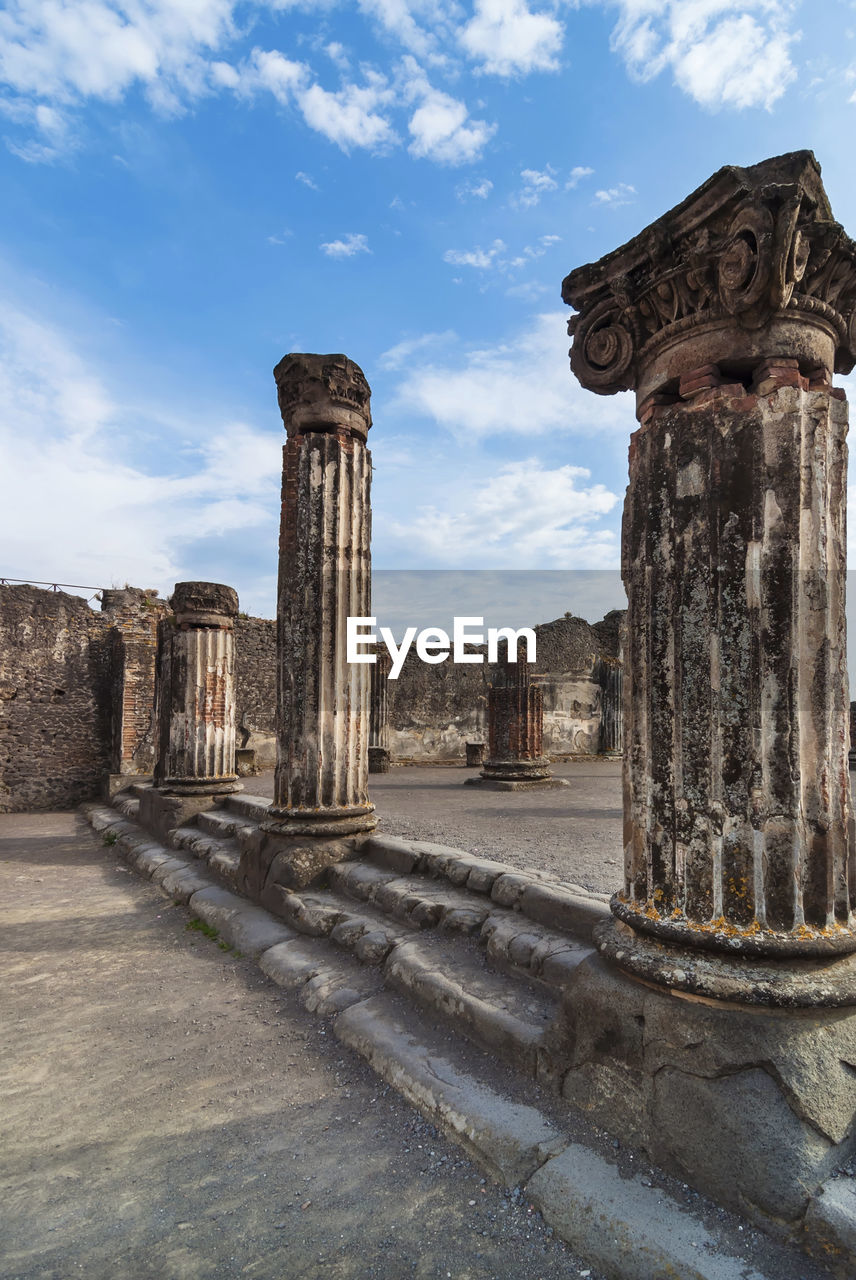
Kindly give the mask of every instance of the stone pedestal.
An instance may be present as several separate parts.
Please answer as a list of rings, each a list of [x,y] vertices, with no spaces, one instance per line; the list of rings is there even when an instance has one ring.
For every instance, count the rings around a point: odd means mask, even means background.
[[[391,657],[385,649],[376,654],[376,662],[370,665],[370,701],[368,763],[369,773],[384,773],[390,771],[391,755],[389,743],[388,702],[388,687],[387,682],[391,666]]]
[[[629,596],[624,678],[624,886],[611,900],[613,919],[596,928],[596,942],[612,971],[597,962],[581,967],[565,1013],[575,1066],[565,1079],[565,1095],[599,1114],[607,1094],[615,1104],[613,1130],[627,1126],[657,1160],[682,1172],[696,1187],[751,1213],[798,1221],[810,1192],[855,1146],[856,860],[850,811],[844,610],[847,405],[830,379],[856,362],[856,246],[833,219],[814,157],[804,151],[717,175],[629,244],[566,278],[562,296],[573,306],[571,366],[583,385],[599,393],[635,389],[640,426],[632,440],[622,542],[622,575]],[[595,1043],[610,1045],[611,1064],[599,1059]]]
[[[332,862],[357,855],[361,838],[375,829],[374,807],[367,798],[370,664],[347,663],[347,618],[370,616],[370,458],[365,441],[371,424],[369,387],[359,367],[343,355],[288,355],[275,368],[279,404],[288,438],[284,448],[278,603],[278,750],[274,802],[254,848],[248,851],[241,865],[248,889],[277,907],[276,884],[293,888],[312,882]]]
[[[176,584],[171,602],[174,613],[159,623],[156,685],[157,757],[154,774],[154,789],[141,797],[141,820],[161,834],[214,804],[217,797],[243,789],[235,771],[235,706],[233,621],[239,607],[235,590],[220,583],[188,582]]]
[[[467,778],[464,785],[477,785],[498,790],[527,790],[548,788],[565,783],[552,777],[548,758],[543,754],[543,692],[532,680],[532,668],[529,662],[506,663],[503,673],[504,683],[491,686],[488,692],[488,744],[487,757],[479,778]]]
[[[466,742],[466,767],[471,768],[476,767],[480,767],[484,764],[486,753],[486,744],[481,742]]]

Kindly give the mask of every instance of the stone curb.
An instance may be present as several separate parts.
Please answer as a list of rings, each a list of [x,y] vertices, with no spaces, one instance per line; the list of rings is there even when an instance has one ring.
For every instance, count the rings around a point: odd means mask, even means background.
[[[339,957],[323,957],[323,944],[295,933],[263,909],[211,881],[183,897],[190,911],[216,928],[224,940],[255,959],[267,977],[295,991],[307,1010],[333,1018],[333,1033],[458,1143],[492,1176],[505,1186],[520,1185],[557,1234],[612,1280],[771,1280],[732,1256],[707,1252],[718,1244],[701,1223],[661,1191],[621,1177],[617,1168],[588,1148],[569,1142],[536,1108],[511,1102],[463,1072],[430,1045],[431,1032],[419,1026],[419,1039],[389,992],[366,994],[378,972],[372,968],[361,983],[362,970]],[[96,832],[116,831],[118,853],[170,895],[184,893],[192,882],[206,879],[193,860],[177,857],[132,823],[99,804],[80,807]]]
[[[526,1186],[526,1193],[561,1238],[583,1254],[608,1276],[628,1280],[765,1280],[764,1276],[739,1258],[719,1252],[719,1244],[702,1224],[662,1190],[622,1176],[617,1168],[584,1146],[572,1143],[533,1174]]]

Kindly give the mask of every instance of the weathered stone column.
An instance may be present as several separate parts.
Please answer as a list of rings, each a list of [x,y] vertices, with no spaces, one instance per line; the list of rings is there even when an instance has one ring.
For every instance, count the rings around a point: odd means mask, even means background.
[[[601,754],[616,756],[621,754],[623,742],[623,668],[620,659],[604,658],[601,663],[600,677],[601,693],[601,730],[599,750]]]
[[[261,840],[246,868],[248,888],[258,894],[274,884],[293,888],[313,881],[329,863],[354,856],[359,844],[352,839],[373,830],[377,822],[367,792],[370,664],[347,663],[347,618],[370,615],[370,456],[365,443],[371,423],[369,386],[360,368],[343,355],[291,354],[275,368],[279,405],[288,438],[284,448],[278,608],[278,754],[274,804],[261,830]]]
[[[465,785],[480,785],[491,789],[520,790],[549,787],[558,784],[551,772],[548,758],[543,753],[543,693],[539,686],[532,682],[532,664],[525,661],[505,662],[497,681],[488,689],[488,744],[487,757],[479,778],[466,778]]]
[[[383,649],[376,653],[376,663],[369,665],[370,679],[370,702],[368,760],[370,773],[384,773],[389,771],[391,760],[388,715],[388,678],[392,663],[388,650]]]
[[[233,622],[238,610],[238,596],[230,586],[204,582],[177,583],[170,602],[174,613],[159,622],[156,681],[157,752],[153,791],[141,797],[141,820],[161,834],[214,804],[217,797],[243,789],[235,771],[235,703]]]
[[[640,426],[632,440],[622,543],[622,573],[628,596],[624,734],[625,885],[611,900],[615,921],[599,939],[604,953],[644,978],[705,994],[764,1004],[856,1003],[856,961],[828,961],[856,950],[856,864],[850,818],[844,595],[847,406],[830,375],[851,370],[856,358],[856,247],[832,217],[814,156],[801,151],[746,169],[725,168],[625,247],[566,277],[562,297],[573,306],[571,367],[585,387],[602,394],[635,388]],[[770,957],[800,960],[785,969]]]

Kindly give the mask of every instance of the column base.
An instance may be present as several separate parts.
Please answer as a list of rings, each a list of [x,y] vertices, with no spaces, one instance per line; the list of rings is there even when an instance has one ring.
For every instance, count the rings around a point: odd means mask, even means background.
[[[243,790],[243,783],[238,780],[237,774],[214,778],[187,779],[179,778],[167,778],[156,784],[158,790],[162,795],[177,796],[217,796],[230,794]]]
[[[510,791],[557,788],[570,785],[567,780],[554,778],[551,773],[549,761],[545,756],[532,760],[519,760],[513,761],[487,760],[479,777],[466,779],[463,785],[475,785],[486,789]]]
[[[171,831],[190,822],[199,814],[215,806],[219,797],[215,794],[177,795],[165,793],[156,787],[141,793],[138,820],[142,826],[158,839],[161,843],[168,844]]]
[[[336,836],[295,832],[284,822],[266,821],[242,843],[240,870],[240,888],[274,913],[280,912],[282,893],[302,890],[320,881],[330,866],[360,857],[363,846],[371,836],[377,821],[372,819],[371,825],[349,834],[344,832]]]
[[[856,931],[839,923],[821,928],[803,924],[790,931],[763,928],[755,921],[746,926],[732,924],[721,918],[702,924],[688,921],[678,913],[662,916],[652,904],[629,900],[621,891],[611,898],[610,907],[613,915],[639,933],[688,948],[692,951],[707,950],[723,954],[788,959],[811,958],[830,959],[856,952]]]
[[[368,769],[369,773],[385,773],[389,771],[391,763],[391,754],[388,748],[368,746]]]
[[[751,1006],[764,1006],[783,1009],[830,1009],[856,1005],[856,954],[807,958],[719,953],[708,949],[662,940],[634,929],[619,919],[609,919],[596,926],[594,934],[596,945],[603,956],[624,971],[648,983],[705,998]]]
[[[761,1222],[799,1227],[811,1195],[856,1149],[856,1075],[856,1012],[838,1009],[765,1009],[710,1000],[631,978],[594,956],[576,967],[564,995],[556,1048],[565,1052],[568,1066],[562,1081],[562,1095],[623,1143],[643,1148],[652,1160],[720,1203]]]

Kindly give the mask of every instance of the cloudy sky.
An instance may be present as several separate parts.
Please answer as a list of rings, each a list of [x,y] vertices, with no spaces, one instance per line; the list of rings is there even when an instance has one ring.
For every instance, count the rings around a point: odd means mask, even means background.
[[[3,478],[1,575],[103,586],[127,582],[168,591],[177,579],[206,578],[233,583],[248,611],[273,615],[281,430],[271,369],[288,350],[343,351],[361,364],[373,388],[374,557],[382,569],[614,570],[633,410],[628,396],[601,398],[581,391],[569,375],[561,279],[572,268],[618,246],[726,163],[747,164],[789,149],[815,149],[837,218],[856,232],[856,0],[319,0],[234,3],[230,0],[8,0],[0,16],[0,462]]]

